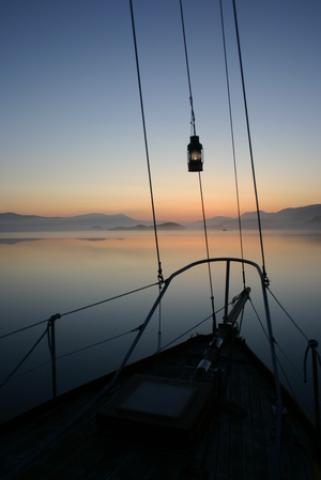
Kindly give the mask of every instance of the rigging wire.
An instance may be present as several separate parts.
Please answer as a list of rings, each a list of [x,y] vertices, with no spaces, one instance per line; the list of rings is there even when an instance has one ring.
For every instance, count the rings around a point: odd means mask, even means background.
[[[191,124],[192,134],[196,136],[196,124],[194,108],[191,79],[190,71],[188,54],[186,38],[185,27],[184,15],[183,8],[182,0],[179,0],[181,21],[183,37],[184,45],[185,59],[187,75],[188,84],[189,92],[189,97],[191,112]]]
[[[96,302],[71,310],[64,312],[60,314],[60,313],[55,314],[44,320],[39,321],[31,324],[25,327],[20,328],[9,332],[0,336],[0,340],[21,332],[22,332],[40,325],[47,323],[54,317],[57,319],[92,308],[112,301],[132,294],[137,293],[155,286],[159,285],[159,282],[155,282],[120,294],[115,296],[109,297],[100,301]]]
[[[191,332],[196,328],[200,326],[210,319],[212,318],[212,313],[210,314],[198,323],[194,325],[190,328],[168,343],[162,348],[162,351],[166,349],[171,345],[182,338],[186,335]],[[214,312],[217,314],[224,310],[225,309],[225,305]],[[228,304],[230,305],[233,303],[231,302]]]
[[[159,292],[160,292],[164,283],[164,279],[161,260],[156,219],[156,215],[154,199],[152,176],[151,169],[149,151],[145,115],[141,80],[136,33],[135,19],[133,5],[133,0],[129,0],[131,21],[133,38],[135,57],[136,69],[139,93],[141,114],[143,130],[145,153],[147,166],[151,205],[152,213],[155,244],[158,267],[158,272]],[[161,332],[162,316],[161,306],[158,307],[158,351],[161,347]]]
[[[19,333],[30,329],[43,324],[47,323],[49,319],[44,319],[46,320],[43,320],[33,323],[21,328],[13,330],[4,334],[0,336],[0,340],[11,336]]]
[[[252,138],[251,134],[247,99],[244,75],[242,53],[241,48],[240,37],[236,4],[236,0],[233,0],[233,6],[234,20],[236,35],[238,54],[241,78],[242,85],[242,89],[245,113],[246,121],[247,133],[250,157],[253,184],[255,196],[256,209],[258,225],[260,245],[262,261],[262,269],[266,285],[270,284],[269,282],[266,271],[265,254],[264,249],[262,229],[260,209],[258,192],[255,168],[252,142]]]
[[[236,155],[235,140],[233,118],[231,102],[230,79],[227,57],[226,40],[225,26],[223,4],[222,0],[219,1],[220,9],[220,17],[222,37],[223,48],[226,80],[228,103],[229,119],[231,139],[232,149],[234,176],[236,197],[238,220],[239,235],[241,256],[242,260],[244,259],[244,248],[243,244],[242,223],[241,219],[240,198],[239,191],[238,172],[237,168]],[[245,290],[246,285],[245,270],[244,263],[242,263],[242,272],[243,286]]]
[[[198,173],[201,202],[203,222],[204,233],[206,253],[208,261],[210,258],[208,238],[206,218],[203,191],[201,178],[201,174],[199,171]],[[216,332],[216,319],[215,306],[214,295],[212,275],[211,266],[209,262],[207,263],[208,269],[209,282],[210,288],[210,292],[211,296],[210,297],[212,309],[213,328],[213,332]]]
[[[47,335],[48,331],[48,326],[47,326],[43,333],[42,333],[36,341],[24,356],[18,363],[15,368],[11,371],[0,385],[0,388],[3,388],[10,380],[24,363],[40,343],[45,336]]]
[[[311,347],[311,340],[313,343],[313,340],[309,339],[305,332],[303,330],[290,314],[288,311],[282,304],[278,299],[275,294],[271,291],[270,287],[267,287],[267,289],[270,294],[276,303],[280,308],[292,324],[306,341],[307,343],[307,348],[306,346],[304,365],[306,362],[306,357],[308,349]],[[317,357],[320,365],[321,367],[321,356],[319,352],[317,350]],[[318,344],[315,348],[317,349]],[[306,378],[306,373],[305,376]]]
[[[276,340],[274,337],[273,340],[274,343],[277,347],[280,352],[287,361],[295,371],[296,367],[296,366]],[[268,340],[268,334],[265,328],[257,310],[252,300],[253,299],[250,299],[252,303],[251,305],[260,324],[262,329],[264,330],[264,333]]]
[[[141,324],[136,327],[128,330],[124,332],[84,346],[65,353],[56,356],[55,359],[57,361],[70,357],[74,355],[102,345],[111,341],[119,339],[132,333],[136,332],[141,328]],[[24,358],[18,365],[6,378],[0,385],[0,388],[4,387],[12,378],[22,377],[38,369],[51,364],[52,360],[45,361],[27,370],[25,370],[17,375],[16,373],[24,361],[29,357],[36,347],[40,342],[45,334],[50,330],[46,329],[45,331],[28,352]],[[195,329],[203,324],[211,318],[212,318],[212,313],[205,318],[196,324],[168,343],[160,349],[162,351],[166,349],[171,345]],[[221,307],[214,312],[217,314],[222,311],[223,311],[225,307]],[[50,346],[50,339],[48,336],[49,348]],[[230,305],[234,302],[230,302],[229,305]]]
[[[57,361],[58,360],[69,357],[87,350],[101,345],[109,342],[113,340],[115,340],[136,332],[139,330],[141,325],[139,325],[139,326],[132,329],[126,331],[120,334],[115,335],[99,341],[97,342],[92,343],[78,349],[73,350],[73,351],[62,354],[56,357]]]
[[[294,399],[296,400],[296,395],[294,391],[293,387],[285,370],[279,358],[276,353],[276,358],[281,371],[284,377],[290,391]],[[250,303],[258,321],[265,336],[267,341],[269,342],[269,337],[257,310],[251,298],[249,296]],[[277,341],[273,337],[273,341],[286,360],[290,363],[293,368],[296,369],[292,362],[281,347],[280,346]]]
[[[160,285],[164,282],[164,280],[160,255],[160,251],[158,237],[158,233],[156,219],[156,215],[154,199],[152,176],[151,169],[149,151],[147,133],[143,97],[141,79],[139,62],[137,42],[135,21],[133,5],[133,0],[129,0],[131,21],[135,56],[136,69],[139,93],[141,114],[143,130],[145,153],[147,166],[151,205],[154,231],[155,243],[158,267],[158,278]]]
[[[277,298],[268,286],[268,288],[267,289],[270,294],[276,303],[284,313],[298,331],[307,342],[309,341],[309,338],[308,337],[302,329],[297,323],[294,319],[286,309]]]
[[[57,355],[55,359],[58,361],[70,357],[74,355],[102,345],[111,341],[119,339],[130,334],[138,331],[142,327],[139,325],[134,328],[121,333],[90,344],[88,344],[83,347],[78,348],[60,355]],[[16,367],[12,373],[0,384],[0,388],[4,387],[12,378],[21,377],[50,364],[51,364],[51,360],[48,360],[37,365],[27,370],[25,370],[17,375],[15,374],[20,366]],[[160,349],[162,351],[166,349],[171,345],[177,341],[182,338],[190,332],[207,321],[212,317],[212,313],[195,325],[184,332],[178,337],[174,339]],[[222,307],[216,311],[216,314],[222,311],[225,307]],[[29,356],[37,345],[32,348],[32,351],[28,352],[28,356]],[[42,338],[36,342],[38,344]]]
[[[98,342],[96,342],[86,345],[85,346],[57,356],[55,358],[56,361],[63,359],[88,350],[104,344],[117,339],[121,338],[130,334],[130,333],[134,333],[139,330],[140,326],[139,326],[119,334],[104,339]],[[14,378],[24,376],[47,365],[51,364],[52,360],[48,360],[37,365],[27,370],[25,370],[17,375],[14,375]],[[0,388],[5,385],[0,384]],[[13,377],[11,376],[10,380]]]
[[[194,108],[194,104],[190,71],[189,60],[188,54],[186,37],[184,16],[183,5],[182,0],[179,0],[181,22],[183,38],[184,45],[185,59],[187,78],[188,81],[189,97],[191,112],[191,122],[192,134],[196,136],[196,122]],[[198,173],[200,194],[201,198],[201,204],[203,224],[205,243],[206,253],[208,261],[210,258],[209,251],[209,247],[207,227],[206,216],[205,212],[204,199],[201,177],[200,171]],[[213,328],[213,332],[216,332],[217,325],[216,321],[215,306],[214,294],[213,285],[212,272],[210,263],[208,263],[208,268],[210,291],[210,297],[212,309]]]

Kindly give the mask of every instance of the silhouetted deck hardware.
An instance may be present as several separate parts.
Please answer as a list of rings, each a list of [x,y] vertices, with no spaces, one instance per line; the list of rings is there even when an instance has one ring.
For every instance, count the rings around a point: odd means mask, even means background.
[[[238,331],[237,324],[238,317],[240,316],[245,304],[249,297],[251,289],[248,287],[242,291],[235,301],[233,307],[228,314],[228,304],[225,304],[224,310],[226,313],[223,318],[223,323],[219,324],[217,331],[203,353],[203,356],[196,369],[195,374],[196,378],[200,378],[208,372],[210,368],[216,365],[222,348],[225,342]],[[228,260],[227,265],[227,271],[229,272],[230,263]]]
[[[203,171],[203,156],[202,152],[203,148],[201,143],[199,141],[199,136],[194,135],[190,137],[190,143],[189,143],[187,148],[188,154],[188,171],[193,172],[198,172]]]
[[[315,422],[317,434],[317,439],[320,449],[321,447],[321,426],[320,403],[320,389],[318,371],[318,363],[321,367],[321,361],[320,356],[317,350],[318,348],[318,342],[314,339],[309,339],[307,347],[305,352],[304,363],[304,382],[307,383],[307,359],[309,351],[311,350],[312,356],[312,366],[313,388],[314,398],[315,418]]]
[[[167,378],[148,375],[135,375],[131,377],[120,388],[115,396],[111,399],[97,415],[97,422],[100,427],[105,426],[109,428],[115,427],[125,435],[133,433],[136,438],[138,429],[146,435],[165,434],[165,438],[168,442],[168,435],[178,441],[191,440],[196,432],[202,429],[213,404],[214,398],[214,386],[198,382],[201,378],[206,376],[210,368],[218,362],[220,352],[223,346],[238,331],[235,327],[238,317],[249,297],[250,287],[241,292],[229,314],[204,350],[203,357],[195,369],[193,377],[187,380]]]
[[[230,477],[251,480],[258,480],[258,468],[262,472],[261,463],[252,459],[252,435],[259,433],[259,438],[265,438],[269,430],[265,428],[271,426],[274,432],[272,442],[261,446],[260,451],[268,461],[266,467],[271,469],[271,476],[266,477],[274,480],[291,478],[310,479],[314,478],[309,474],[298,474],[298,476],[280,476],[281,466],[281,458],[291,448],[291,455],[296,459],[294,470],[299,465],[301,460],[297,463],[298,454],[302,457],[305,463],[305,468],[311,469],[313,467],[312,460],[315,448],[315,429],[311,430],[311,434],[312,444],[308,439],[307,448],[301,450],[301,433],[298,438],[300,442],[300,454],[297,448],[297,444],[292,442],[288,443],[288,432],[287,423],[292,426],[293,416],[289,412],[288,419],[284,421],[282,396],[290,398],[288,394],[281,388],[279,380],[277,361],[275,350],[276,343],[272,328],[267,293],[270,289],[266,285],[263,272],[257,263],[240,258],[226,257],[218,258],[202,259],[185,266],[174,272],[164,280],[164,285],[154,302],[144,322],[137,327],[126,333],[137,333],[128,349],[118,370],[107,376],[104,381],[98,380],[97,387],[88,398],[88,392],[91,388],[88,383],[88,391],[86,386],[69,393],[71,397],[63,395],[34,410],[27,414],[8,423],[6,428],[13,440],[8,442],[6,438],[0,446],[6,453],[2,454],[3,460],[1,468],[5,476],[0,477],[7,480],[22,477],[13,476],[30,470],[32,480],[47,478],[43,474],[44,470],[37,470],[39,462],[43,462],[41,468],[57,472],[57,468],[66,470],[68,465],[69,471],[75,467],[74,459],[77,463],[77,469],[79,465],[79,454],[75,460],[71,447],[62,460],[57,463],[57,454],[53,454],[53,459],[46,463],[49,451],[55,446],[54,451],[60,451],[61,441],[66,445],[64,441],[65,436],[77,432],[83,427],[81,437],[84,441],[81,456],[89,455],[88,466],[94,473],[98,465],[92,462],[92,454],[99,453],[99,458],[105,458],[106,454],[105,444],[100,441],[100,434],[88,435],[88,431],[92,432],[95,415],[101,416],[100,412],[104,412],[104,405],[109,404],[109,400],[120,391],[122,385],[131,373],[143,374],[144,383],[138,385],[137,395],[131,390],[129,397],[124,398],[125,404],[117,405],[128,410],[123,414],[130,420],[135,422],[142,415],[140,411],[146,404],[151,413],[145,416],[148,424],[150,424],[150,417],[166,417],[171,412],[170,418],[175,417],[168,422],[169,426],[174,428],[174,424],[178,423],[190,429],[191,434],[194,439],[194,426],[198,434],[197,425],[204,426],[206,435],[213,436],[212,441],[219,446],[230,438],[226,433],[226,428],[231,429],[232,441],[227,441],[234,455],[236,445],[241,445],[245,437],[246,451],[251,456],[242,458],[249,467],[254,469],[253,475],[239,476]],[[206,336],[206,342],[199,336],[194,338],[187,342],[187,348],[184,354],[184,358],[176,358],[176,353],[182,348],[180,345],[160,353],[140,362],[134,362],[131,366],[126,367],[135,348],[147,327],[171,283],[180,275],[195,267],[206,264],[209,262],[216,264],[222,262],[226,264],[225,295],[225,301],[229,303],[230,275],[230,270],[233,264],[244,264],[248,267],[253,267],[259,275],[262,292],[267,328],[267,337],[269,339],[273,372],[269,380],[274,382],[274,389],[267,394],[264,382],[260,380],[255,365],[258,361],[249,363],[238,348],[235,351],[235,357],[231,358],[231,350],[229,346],[222,352],[220,365],[216,366],[212,364],[212,368],[204,369],[204,362],[199,366],[199,359],[203,352],[207,352],[212,345],[216,347],[213,351],[225,349],[223,338],[233,333],[237,334],[237,330],[233,332],[233,325],[235,317],[241,313],[243,305],[248,298],[249,292],[248,287],[236,298],[232,302],[233,307],[228,312],[228,305],[223,306],[221,310],[227,313],[219,327],[214,340],[213,334]],[[204,379],[210,383],[214,380],[214,386],[219,394],[227,390],[222,390],[229,377],[236,375],[235,381],[229,390],[229,395],[226,400],[222,397],[217,398],[218,403],[213,405],[213,415],[207,417],[209,404],[206,399],[210,400],[211,394],[205,396],[202,411],[191,408],[190,413],[198,421],[186,424],[184,419],[180,412],[190,407],[189,400],[193,393],[190,388],[186,390],[186,379],[189,386],[194,384],[197,376],[191,377],[196,370],[201,370],[201,383]],[[136,400],[152,391],[157,402],[161,397],[158,393],[162,393],[162,399],[166,396],[169,390],[174,394],[177,403],[167,406],[172,410],[164,411],[165,406],[160,402],[150,405],[147,401],[140,406]],[[52,328],[58,318],[96,306],[111,300],[125,296],[156,285],[156,283],[98,302],[65,312],[61,314],[54,314],[49,318]],[[240,425],[236,425],[234,420],[230,421],[228,417],[231,412],[239,417],[243,410],[242,406],[244,398],[249,398],[246,410],[250,418],[243,425],[247,429],[253,426],[254,430],[245,430],[245,436],[241,435],[243,430]],[[14,370],[14,374],[25,360],[34,350],[41,340],[47,336],[48,328],[48,319],[40,323],[47,323],[47,327],[44,332]],[[165,381],[160,387],[160,379],[145,382],[147,375],[172,378],[171,371],[176,379],[174,385],[172,380]],[[75,414],[70,414],[70,403],[66,399],[72,400],[82,390],[85,394],[80,400],[75,402]],[[158,360],[167,355],[171,356],[174,352],[174,360],[167,365],[158,365]],[[137,441],[133,439],[133,447],[125,448],[125,456],[132,457],[137,448]],[[57,408],[58,403],[63,407],[65,402],[68,415],[63,414],[57,422]],[[34,430],[35,418],[39,432],[39,441],[33,439],[29,432]],[[275,392],[277,396],[277,408],[273,415],[269,399],[274,398]],[[67,355],[59,356],[53,355],[51,373],[56,375],[55,366],[55,361]],[[215,458],[215,462],[227,466],[220,453]],[[196,356],[188,347],[193,344],[199,344]],[[168,463],[171,471],[177,466],[176,457]],[[162,465],[162,458],[155,458],[155,469]],[[119,475],[119,480],[126,480],[130,478],[125,471],[123,475]],[[313,352],[317,347],[316,342],[310,342],[309,348]],[[285,432],[282,445],[286,447],[281,449],[282,422]],[[15,437],[19,438],[23,434],[26,442],[16,442]],[[26,428],[24,420],[32,422],[32,428]],[[53,347],[52,338],[52,330],[49,334],[49,346]],[[274,468],[270,465],[272,454],[273,450],[275,463]],[[211,429],[212,421],[219,425],[219,429]],[[259,405],[251,400],[254,396],[260,398]],[[88,471],[86,466],[85,472],[86,476],[80,476],[76,478],[88,478]],[[214,451],[208,451],[208,458],[212,458]],[[115,442],[115,437],[111,435],[111,447]],[[88,447],[86,441],[92,439],[92,444]],[[296,419],[299,421],[303,414],[299,413]],[[239,464],[236,460],[233,468],[238,468]],[[142,365],[142,370],[136,370],[137,365]],[[240,339],[235,346],[243,345]],[[248,350],[248,354],[255,358],[254,354]],[[56,386],[56,378],[53,378],[53,386]],[[68,478],[73,478],[74,469]],[[205,360],[210,361],[213,359],[206,356]],[[178,379],[179,388],[174,387]],[[122,439],[128,440],[127,436],[122,435]],[[104,342],[102,341],[90,346],[95,346]],[[124,335],[119,335],[109,339],[118,338]],[[154,478],[168,478],[167,474],[161,477]],[[144,466],[144,462],[139,461],[139,465]],[[163,409],[160,411],[156,410],[156,406]],[[263,411],[264,421],[260,420]],[[27,327],[32,328],[40,322]],[[252,412],[253,406],[257,406],[256,410]],[[18,431],[15,430],[14,425],[18,425]],[[114,469],[113,459],[110,467]],[[185,438],[183,429],[181,438]],[[223,415],[215,415],[221,411]],[[206,422],[206,418],[210,418],[210,422]],[[51,353],[54,353],[54,349],[50,348]],[[189,457],[189,452],[183,459]],[[171,433],[167,438],[172,439]],[[252,393],[249,395],[250,385]],[[262,426],[263,430],[256,430]],[[203,449],[201,441],[199,447]],[[3,386],[8,382],[6,381],[1,385]],[[115,430],[122,433],[121,429]],[[256,435],[253,439],[257,442]],[[86,347],[77,351],[83,351]],[[297,414],[301,410],[296,409]],[[259,418],[259,424],[255,423]],[[255,442],[255,448],[259,445]],[[144,459],[148,458],[144,453]],[[16,460],[22,458],[21,462]],[[315,359],[320,359],[319,355]],[[65,412],[64,407],[61,412]],[[40,413],[40,417],[35,417]],[[298,427],[295,426],[293,432]],[[288,460],[284,463],[288,465]],[[212,317],[208,316],[206,320]],[[226,372],[224,381],[224,372]],[[173,411],[174,407],[178,409]],[[54,476],[50,478],[59,478]],[[188,478],[183,476],[179,478]],[[10,334],[1,336],[5,337]],[[10,374],[10,378],[14,375]]]

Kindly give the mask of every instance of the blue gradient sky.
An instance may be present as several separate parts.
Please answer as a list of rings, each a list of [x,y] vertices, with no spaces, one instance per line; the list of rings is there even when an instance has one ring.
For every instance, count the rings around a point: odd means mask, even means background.
[[[150,206],[128,2],[124,0],[12,0],[0,2],[0,141],[1,163],[0,210],[51,215],[65,215],[89,212],[123,213],[142,218],[150,218]],[[237,0],[255,158],[262,209],[269,210],[320,202],[321,180],[321,94],[321,5],[319,0]],[[186,147],[190,135],[188,97],[178,3],[174,0],[135,0],[134,4],[156,206],[159,219],[184,219],[201,217],[197,175],[186,172]],[[208,215],[235,214],[235,198],[218,0],[184,0],[185,15],[198,134],[204,147],[205,159],[203,178]],[[241,189],[242,211],[254,209],[243,107],[230,0],[224,0],[237,151]]]

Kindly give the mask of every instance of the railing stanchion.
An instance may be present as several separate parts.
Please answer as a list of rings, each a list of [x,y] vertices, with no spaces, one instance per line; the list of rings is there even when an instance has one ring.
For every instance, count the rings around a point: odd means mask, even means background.
[[[56,353],[56,345],[55,326],[55,322],[58,317],[60,316],[54,315],[49,319],[48,325],[49,345],[51,360],[52,385],[52,398],[55,399],[57,395],[57,376]]]
[[[317,433],[319,444],[321,444],[321,430],[320,407],[320,392],[319,388],[318,367],[318,354],[317,349],[316,349],[318,345],[316,341],[316,346],[315,344],[312,348],[312,359],[313,377],[314,391],[315,411],[316,425]]]
[[[224,316],[224,323],[228,317],[228,312],[229,298],[229,294],[230,276],[230,262],[231,261],[227,260],[226,265],[226,276],[225,295]]]
[[[312,366],[313,388],[314,401],[315,415],[315,419],[317,438],[319,445],[318,445],[320,449],[321,445],[321,426],[320,403],[320,388],[318,375],[318,371],[319,355],[317,350],[318,348],[318,343],[316,339],[312,339],[308,341],[308,345],[305,354],[304,365],[304,369],[305,383],[307,383],[307,358],[309,350],[311,350],[312,358]]]

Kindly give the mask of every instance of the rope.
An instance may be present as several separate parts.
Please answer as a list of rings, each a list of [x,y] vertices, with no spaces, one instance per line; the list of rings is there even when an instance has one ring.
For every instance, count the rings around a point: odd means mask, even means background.
[[[0,388],[2,388],[6,385],[19,369],[22,365],[36,348],[42,340],[47,334],[48,330],[48,326],[44,331],[24,356],[18,363],[16,367],[11,371],[0,385]]]
[[[158,266],[158,279],[160,283],[163,283],[164,281],[162,270],[162,266],[160,256],[160,252],[158,238],[158,234],[156,220],[156,215],[154,201],[153,187],[149,153],[147,134],[142,89],[139,63],[137,41],[136,36],[135,17],[134,19],[133,1],[129,0],[131,17],[131,21],[135,56],[136,68],[140,102],[141,114],[143,130],[145,150],[146,159],[151,203],[152,212],[155,243]]]
[[[189,92],[189,97],[191,112],[191,124],[192,134],[196,136],[196,125],[194,107],[193,97],[189,63],[188,53],[187,46],[185,30],[184,14],[182,0],[179,1],[180,4],[180,8],[181,20],[183,37],[186,67],[188,84]]]
[[[286,309],[277,298],[268,286],[268,288],[267,289],[270,294],[277,304],[285,314],[290,321],[291,321],[294,326],[306,341],[308,342],[309,340],[308,336],[305,333]]]
[[[226,39],[225,26],[223,4],[222,0],[220,0],[220,16],[224,56],[225,70],[227,91],[228,103],[229,118],[232,150],[233,162],[234,176],[236,196],[237,208],[240,248],[242,261],[244,258],[244,250],[243,243],[242,226],[241,215],[240,202],[239,187],[237,166],[236,157],[235,141],[233,119],[231,102],[230,81],[229,71],[227,58]],[[244,263],[242,263],[242,274],[243,284],[244,290],[246,287],[245,270]]]
[[[13,335],[35,327],[40,325],[46,323],[54,318],[55,319],[59,319],[66,316],[88,309],[95,307],[126,296],[148,289],[157,285],[159,285],[159,282],[155,282],[145,286],[134,289],[112,297],[109,297],[103,300],[93,303],[71,310],[64,312],[60,314],[60,313],[55,314],[44,320],[36,322],[25,327],[20,328],[9,332],[0,336],[0,340]]]
[[[260,244],[261,253],[262,261],[262,269],[265,280],[267,286],[269,282],[266,271],[265,258],[263,239],[260,210],[256,176],[253,151],[248,109],[247,99],[244,76],[242,54],[241,49],[239,29],[237,11],[236,6],[236,2],[237,1],[233,0],[233,7],[235,28],[237,41],[237,45],[239,61],[241,77],[242,85],[243,98],[245,111],[247,131],[248,141],[250,156],[252,175],[254,191],[255,195],[256,209],[258,225]]]
[[[205,212],[203,192],[202,186],[201,175],[198,171],[199,184],[201,201],[202,211],[203,223],[205,243],[207,259],[208,260],[210,259],[209,248],[207,228],[206,217]],[[217,324],[216,320],[215,307],[213,287],[212,274],[211,266],[210,262],[207,263],[208,269],[210,292],[211,296],[210,297],[212,309],[213,328],[213,332],[216,332]]]

